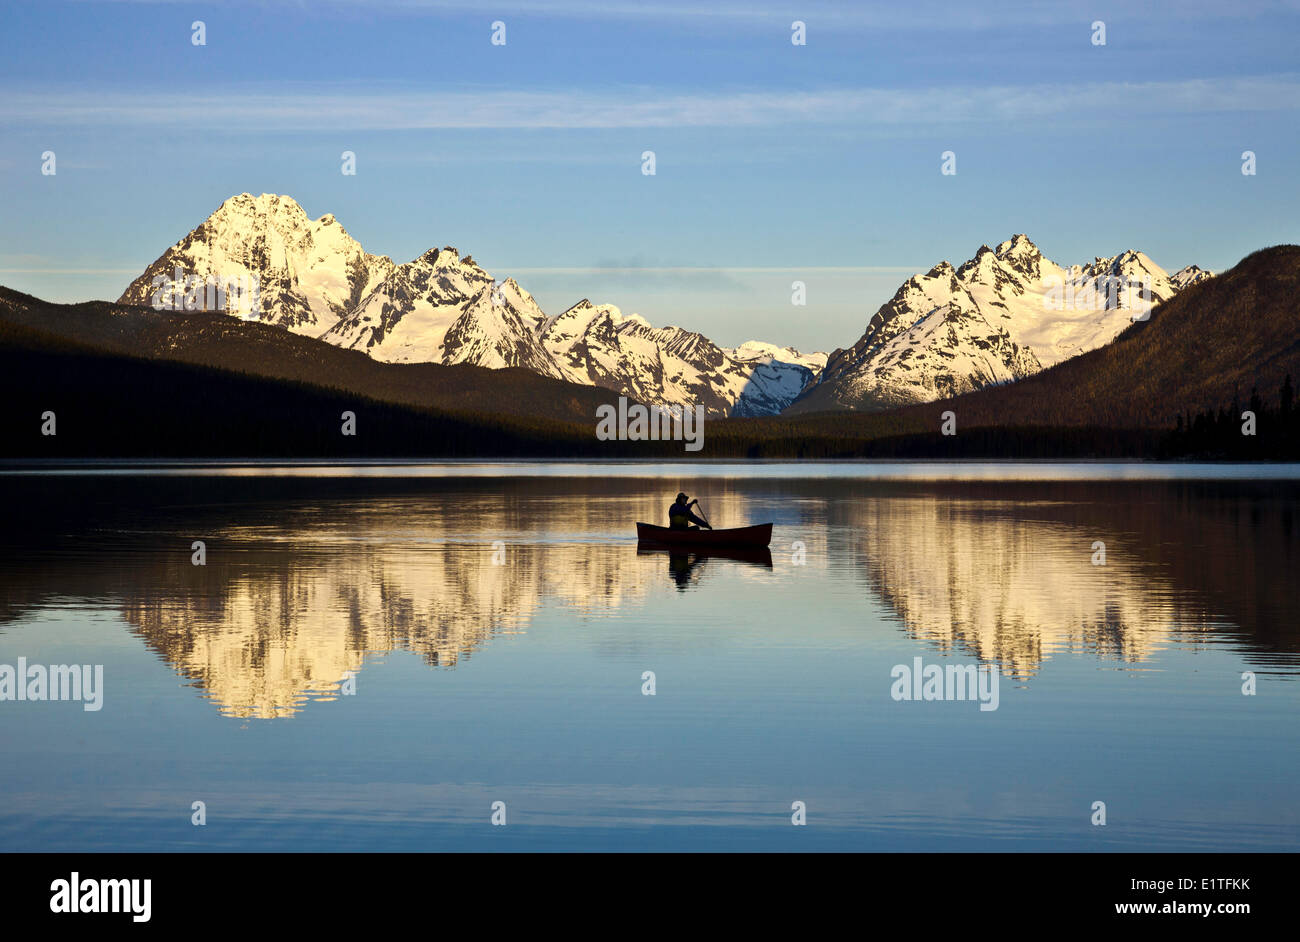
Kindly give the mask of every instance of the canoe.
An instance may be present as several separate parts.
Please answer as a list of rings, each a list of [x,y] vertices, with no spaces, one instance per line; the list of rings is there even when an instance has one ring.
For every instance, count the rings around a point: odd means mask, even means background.
[[[690,547],[695,546],[767,547],[770,543],[773,524],[769,523],[742,528],[705,530],[675,530],[638,521],[636,525],[639,540],[669,546]]]

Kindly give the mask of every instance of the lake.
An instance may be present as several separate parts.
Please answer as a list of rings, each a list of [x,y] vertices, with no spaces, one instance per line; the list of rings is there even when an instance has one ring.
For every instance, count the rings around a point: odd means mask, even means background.
[[[102,667],[94,697],[54,700],[52,679],[34,698],[0,700],[0,846],[9,851],[445,850],[1292,851],[1300,847],[1300,589],[1300,466],[1122,464],[439,464],[238,464],[76,465],[0,472],[7,514],[0,550],[0,665],[59,665]],[[774,522],[770,557],[637,551],[635,521],[661,522],[678,489],[693,495],[716,527]]]

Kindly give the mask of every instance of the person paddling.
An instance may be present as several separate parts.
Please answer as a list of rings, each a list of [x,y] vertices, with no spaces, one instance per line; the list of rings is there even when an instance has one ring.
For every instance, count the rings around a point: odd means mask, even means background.
[[[705,528],[711,530],[711,525],[705,520],[696,516],[690,508],[698,504],[698,500],[688,500],[688,496],[684,493],[679,493],[668,512],[670,529],[679,530]],[[700,526],[691,526],[692,522]]]

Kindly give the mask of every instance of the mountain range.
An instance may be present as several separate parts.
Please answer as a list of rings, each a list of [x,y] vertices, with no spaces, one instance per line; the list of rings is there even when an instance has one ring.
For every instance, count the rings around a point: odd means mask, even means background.
[[[1131,250],[1112,257],[1097,257],[1089,264],[1063,267],[1048,259],[1021,233],[991,249],[982,245],[973,258],[956,268],[945,261],[907,280],[873,316],[863,336],[850,348],[833,352],[815,384],[805,391],[791,411],[812,412],[843,408],[875,410],[945,398],[1021,379],[1113,341],[1136,321],[1149,317],[1151,307],[1212,276],[1195,265],[1170,275],[1141,252]]]
[[[389,363],[271,324],[244,320],[222,312],[162,310],[103,301],[58,305],[0,287],[0,392],[10,407],[0,412],[0,457],[45,459],[249,456],[323,458],[453,457],[682,458],[680,441],[604,441],[592,435],[595,410],[618,396],[613,390],[546,377],[524,367],[497,369],[463,364]],[[949,399],[894,407],[716,419],[709,423],[703,458],[1211,457],[1293,459],[1300,454],[1300,410],[1295,407],[1294,378],[1300,375],[1300,247],[1283,245],[1257,251],[1221,274],[1188,285],[1105,344],[1014,382],[994,384]],[[346,410],[357,416],[357,435],[339,434]],[[1257,435],[1243,434],[1244,409],[1253,414]],[[956,435],[942,432],[948,414],[956,415]]]
[[[330,214],[312,221],[298,203],[286,196],[244,194],[227,199],[210,217],[165,252],[125,289],[118,303],[144,305],[185,293],[174,274],[224,280],[256,276],[259,286],[259,320],[391,363],[468,364],[492,368],[523,367],[546,377],[613,390],[648,404],[701,405],[710,416],[774,414],[789,405],[815,377],[826,357],[757,342],[726,350],[698,333],[675,327],[655,328],[638,315],[625,315],[616,307],[583,300],[558,315],[548,316],[512,277],[500,283],[455,247],[434,248],[405,264],[367,253]]]
[[[979,252],[956,269],[946,261],[910,279],[873,315],[857,343],[826,355],[755,340],[730,349],[684,327],[654,327],[641,316],[583,299],[559,314],[549,316],[513,277],[500,282],[455,247],[433,248],[406,264],[366,252],[330,214],[313,221],[290,196],[243,194],[227,199],[210,217],[170,248],[126,288],[118,304],[140,305],[184,299],[186,278],[258,279],[259,311],[245,316],[389,363],[467,364],[496,369],[518,367],[551,379],[609,390],[649,404],[703,406],[707,415],[747,417],[847,409],[874,410],[933,400],[1019,379],[1114,340],[1143,312],[1142,302],[1159,303],[1211,275],[1194,265],[1171,275],[1137,250],[1065,268],[1047,259],[1024,234]],[[1146,299],[1110,286],[1146,286]]]

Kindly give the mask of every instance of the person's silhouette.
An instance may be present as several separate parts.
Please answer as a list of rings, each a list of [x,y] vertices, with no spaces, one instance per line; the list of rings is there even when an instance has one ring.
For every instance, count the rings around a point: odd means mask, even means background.
[[[688,496],[684,493],[679,493],[668,511],[670,529],[679,530],[696,530],[702,528],[713,529],[707,522],[693,513],[691,507],[697,504],[698,500],[688,500]]]

